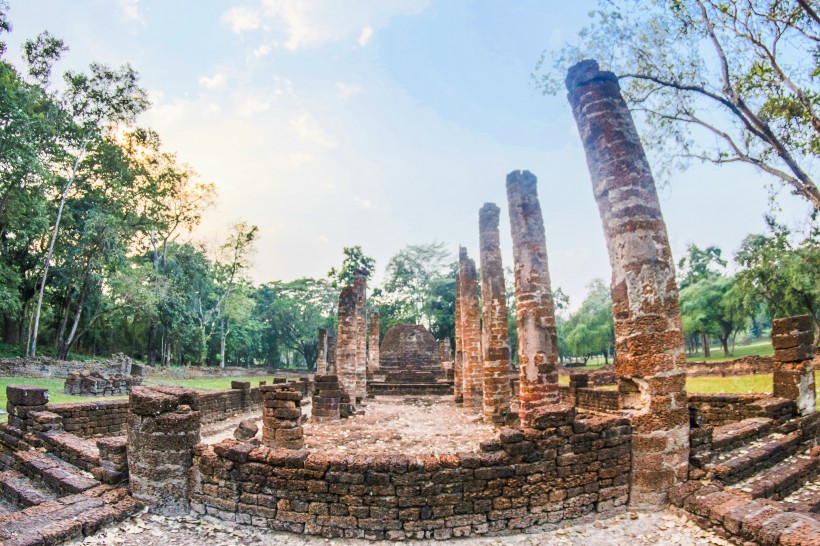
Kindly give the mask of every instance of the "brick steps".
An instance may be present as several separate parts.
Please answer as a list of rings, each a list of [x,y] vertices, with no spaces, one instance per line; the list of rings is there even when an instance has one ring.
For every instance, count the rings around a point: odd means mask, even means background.
[[[797,454],[773,466],[767,470],[732,487],[748,494],[753,498],[768,498],[776,500],[782,500],[805,485],[815,479],[820,469],[820,456],[812,456],[808,454]]]
[[[714,428],[712,443],[712,451],[722,453],[735,449],[755,440],[770,434],[773,430],[775,423],[772,419],[766,418],[750,418],[741,421],[720,426]]]
[[[72,494],[79,493],[100,485],[99,481],[86,475],[78,468],[55,457],[34,450],[14,452],[13,463],[15,469],[56,491],[66,494]]]
[[[802,450],[804,446],[804,437],[799,430],[785,435],[777,433],[771,435],[752,444],[747,448],[735,450],[722,457],[712,464],[707,466],[707,477],[715,479],[726,485],[733,485],[768,469]]]
[[[47,442],[50,453],[86,471],[91,471],[92,468],[100,466],[100,457],[99,450],[96,445],[95,441],[79,437],[73,434],[60,432],[48,432],[40,435],[41,439]]]
[[[35,483],[29,478],[13,470],[9,469],[0,472],[0,496],[9,502],[22,508],[39,505],[46,502],[55,500],[55,494],[43,486]]]
[[[808,483],[785,498],[781,503],[790,509],[795,511],[813,514],[820,519],[820,478],[815,478],[813,481]]]

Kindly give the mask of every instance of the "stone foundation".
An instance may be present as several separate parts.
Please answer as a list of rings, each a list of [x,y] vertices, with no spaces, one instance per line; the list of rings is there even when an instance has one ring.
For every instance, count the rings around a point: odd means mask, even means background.
[[[806,415],[816,412],[816,394],[813,361],[815,355],[814,336],[814,322],[810,314],[792,317],[772,320],[772,341],[774,352],[773,395],[795,401],[801,414]]]

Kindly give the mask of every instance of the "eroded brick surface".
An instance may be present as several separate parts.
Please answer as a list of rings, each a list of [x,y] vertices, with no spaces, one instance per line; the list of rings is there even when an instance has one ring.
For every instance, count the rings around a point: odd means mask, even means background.
[[[475,261],[468,257],[466,249],[461,246],[459,258],[459,301],[462,338],[461,342],[462,356],[461,372],[462,376],[462,398],[465,406],[480,410],[483,406],[483,385],[481,337],[481,315],[478,296],[479,290]]]
[[[815,412],[816,395],[814,369],[812,362],[815,355],[814,338],[814,322],[810,314],[772,320],[772,342],[774,349],[773,393],[775,397],[785,398],[795,402],[801,414],[807,415]]]

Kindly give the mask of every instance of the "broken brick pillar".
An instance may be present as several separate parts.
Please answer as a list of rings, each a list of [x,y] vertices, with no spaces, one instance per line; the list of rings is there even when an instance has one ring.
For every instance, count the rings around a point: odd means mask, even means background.
[[[665,224],[661,212],[654,180],[631,115],[620,91],[617,78],[613,73],[600,71],[596,61],[587,60],[570,67],[566,81],[570,102],[585,150],[594,193],[604,228],[612,271],[611,291],[613,307],[616,353],[615,370],[622,409],[629,411],[633,429],[631,504],[639,508],[661,508],[666,504],[670,488],[687,479],[689,446],[689,416],[685,389],[686,361],[675,270]]]
[[[358,331],[357,308],[358,294],[355,286],[348,286],[343,288],[340,294],[338,310],[338,325],[336,345],[336,373],[344,391],[351,396],[351,401],[355,401],[357,377],[356,373],[358,349]]]
[[[313,422],[320,423],[335,421],[340,420],[340,408],[342,393],[337,376],[329,374],[327,375],[317,375],[314,378],[314,390],[311,402],[311,418]]]
[[[379,360],[380,356],[379,351],[380,325],[380,315],[378,309],[375,308],[370,311],[367,329],[368,334],[367,337],[368,348],[367,355],[367,366],[368,372],[373,373],[379,370]]]
[[[455,340],[455,350],[453,366],[454,394],[454,399],[457,404],[463,404],[463,322],[460,308],[461,306],[461,284],[460,265],[458,275],[457,273],[455,300],[455,318],[454,322]],[[463,248],[459,247],[459,257]]]
[[[453,380],[453,364],[454,366],[451,338],[447,337],[439,341],[439,357],[441,364],[441,369],[446,380],[451,381]]]
[[[317,359],[315,371],[316,374],[323,374],[327,373],[328,361],[328,339],[327,330],[324,328],[318,328],[318,342]]]
[[[166,515],[185,515],[190,509],[188,471],[192,465],[193,447],[200,442],[200,414],[198,410],[198,395],[194,390],[171,386],[150,387],[138,386],[131,389],[127,421],[127,459],[130,489],[133,497],[147,504],[151,512]]]
[[[357,334],[356,345],[355,378],[355,391],[351,392],[354,404],[359,404],[363,403],[366,396],[367,350],[366,299],[366,295],[367,277],[361,272],[357,272],[354,276],[354,285],[357,294],[356,309],[356,330]]]
[[[337,354],[336,336],[328,335],[327,338],[327,362],[326,373],[336,373],[336,352]]]
[[[537,192],[537,178],[528,171],[513,171],[507,175],[506,183],[513,248],[519,367],[519,413],[521,426],[530,427],[536,409],[559,403],[560,399],[558,380],[558,351],[554,304],[549,273],[544,224]]]
[[[48,390],[45,388],[27,385],[8,385],[6,389],[8,420],[8,425],[22,431],[27,431],[32,425],[35,419],[29,414],[32,413],[46,411],[49,398]]]
[[[480,311],[478,293],[478,282],[475,262],[467,256],[466,249],[460,247],[459,266],[459,275],[461,288],[460,295],[460,312],[462,324],[462,350],[463,354],[462,367],[462,375],[463,385],[462,390],[464,407],[480,409],[484,406],[482,392],[483,388],[481,340]]]
[[[578,400],[578,390],[582,388],[589,388],[589,375],[582,373],[571,373],[569,382],[568,397],[567,403],[573,406],[577,406]]]
[[[812,362],[815,355],[814,334],[814,320],[810,314],[772,320],[772,343],[774,351],[773,393],[775,397],[785,398],[795,401],[801,414],[806,415],[815,413],[816,405],[815,377]]]
[[[506,415],[510,412],[512,393],[509,379],[510,371],[510,356],[508,314],[505,283],[500,247],[499,223],[500,209],[496,204],[487,203],[479,211],[482,315],[482,330],[483,418],[485,422],[501,426],[505,424]]]
[[[301,403],[302,393],[292,388],[279,385],[262,386],[262,441],[265,446],[273,448],[300,449],[304,446]]]

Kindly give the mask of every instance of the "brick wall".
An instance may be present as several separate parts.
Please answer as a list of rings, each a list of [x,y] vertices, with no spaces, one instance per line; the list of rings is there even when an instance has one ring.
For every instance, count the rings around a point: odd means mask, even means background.
[[[754,355],[748,356],[729,361],[719,362],[691,362],[687,363],[687,375],[691,377],[710,376],[731,376],[772,373],[773,369],[773,357]]]
[[[128,408],[128,399],[110,400],[76,403],[48,404],[47,410],[62,417],[63,429],[67,432],[83,437],[111,436],[125,433]]]
[[[246,393],[238,389],[209,392],[199,392],[199,399],[200,422],[204,425],[228,419],[239,413],[261,411],[261,404],[262,400],[260,388],[252,388]]]
[[[414,457],[385,453],[362,455],[330,455],[302,450],[276,450],[227,440],[219,444],[195,446],[191,499],[193,509],[225,520],[326,537],[353,537],[373,539],[446,538],[520,531],[539,524],[556,524],[592,513],[613,511],[627,503],[631,462],[631,427],[626,419],[604,416],[580,420],[565,405],[561,411],[542,411],[531,430],[503,429],[496,440],[483,443],[480,452]]]
[[[694,406],[703,418],[705,425],[719,426],[753,417],[767,417],[782,422],[796,415],[796,404],[792,401],[773,397],[767,394],[688,394],[688,402],[690,406]]]
[[[130,375],[133,362],[128,358],[121,355],[116,355],[108,360],[72,361],[59,361],[51,358],[41,357],[32,359],[24,358],[10,358],[0,359],[0,376],[9,377],[45,377],[66,378],[70,372],[86,370],[99,372],[106,376],[117,374]]]

